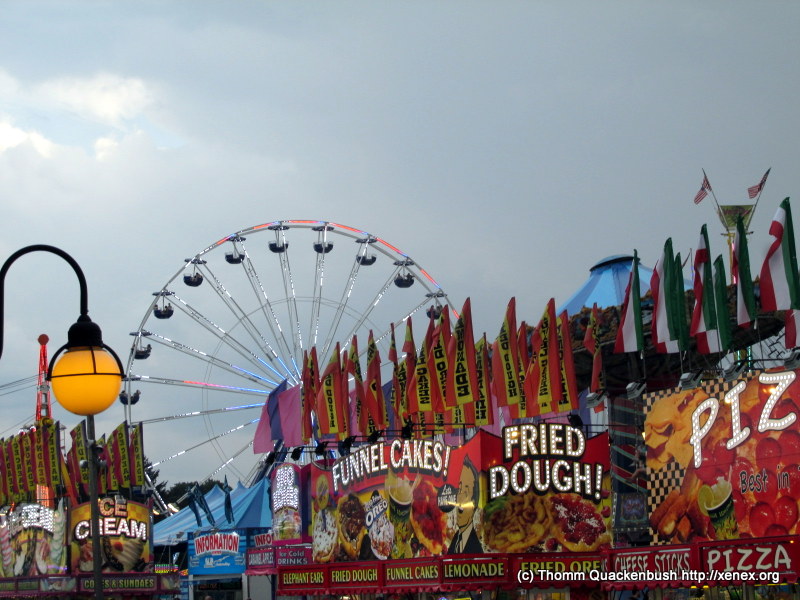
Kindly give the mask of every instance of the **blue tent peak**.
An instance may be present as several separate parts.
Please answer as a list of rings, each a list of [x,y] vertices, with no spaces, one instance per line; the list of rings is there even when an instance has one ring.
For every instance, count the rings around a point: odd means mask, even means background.
[[[595,302],[599,308],[622,306],[632,267],[633,255],[612,255],[601,260],[591,267],[589,278],[571,297],[558,308],[559,313],[566,310],[569,315],[579,313],[583,307],[591,308]],[[645,266],[640,261],[639,268],[640,291],[643,297],[649,290],[653,269]],[[684,289],[691,289],[691,282],[684,280]]]

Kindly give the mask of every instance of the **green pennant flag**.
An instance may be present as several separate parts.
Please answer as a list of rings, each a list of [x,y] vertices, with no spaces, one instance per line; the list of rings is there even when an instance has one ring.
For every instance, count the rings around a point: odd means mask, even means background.
[[[744,222],[741,216],[737,219],[736,228],[736,236],[734,241],[733,264],[732,271],[737,288],[737,300],[736,304],[737,322],[738,326],[747,326],[756,319],[756,310],[752,276],[750,270],[750,265],[746,230]]]
[[[717,319],[717,328],[720,340],[720,350],[725,351],[729,349],[731,345],[731,335],[730,318],[727,303],[727,287],[724,263],[721,254],[714,262],[714,294]]]

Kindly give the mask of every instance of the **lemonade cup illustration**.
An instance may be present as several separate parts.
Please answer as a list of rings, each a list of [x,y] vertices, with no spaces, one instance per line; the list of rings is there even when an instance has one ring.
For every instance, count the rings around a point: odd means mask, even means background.
[[[717,540],[738,539],[738,526],[734,509],[731,483],[721,477],[711,486],[705,484],[700,487],[697,498],[700,511],[709,517],[715,530]]]

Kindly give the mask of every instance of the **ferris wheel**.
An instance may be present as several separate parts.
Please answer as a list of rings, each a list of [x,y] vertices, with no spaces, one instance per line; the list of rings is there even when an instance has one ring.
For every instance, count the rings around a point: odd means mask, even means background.
[[[260,458],[252,453],[252,442],[262,407],[270,391],[286,380],[289,386],[300,384],[304,352],[315,346],[321,370],[339,342],[343,350],[356,334],[360,348],[365,354],[367,338],[371,329],[385,364],[389,348],[391,325],[397,327],[398,349],[402,346],[406,319],[412,315],[416,339],[421,339],[430,315],[454,309],[440,285],[408,255],[381,238],[353,227],[319,220],[282,220],[254,226],[224,237],[187,259],[161,289],[154,291],[144,317],[133,335],[121,400],[129,423],[141,422],[145,425],[146,454],[156,469],[179,465],[180,473],[203,468],[206,475],[184,479],[221,478],[223,474],[248,481]]]

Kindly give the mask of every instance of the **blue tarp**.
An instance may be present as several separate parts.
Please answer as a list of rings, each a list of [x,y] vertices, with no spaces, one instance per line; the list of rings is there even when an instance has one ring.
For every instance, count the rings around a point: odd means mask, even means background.
[[[565,309],[569,315],[579,313],[583,307],[591,308],[595,302],[599,308],[622,305],[632,268],[633,256],[629,255],[615,255],[603,259],[591,268],[589,278],[571,297],[558,308],[559,315]],[[649,291],[653,269],[643,266],[640,261],[639,268],[640,290],[642,297]],[[690,281],[684,280],[684,290],[690,290],[692,286]]]
[[[234,517],[233,523],[228,522],[225,516],[224,501],[225,493],[218,485],[204,495],[216,523],[216,528],[221,530],[234,529],[272,527],[272,517],[270,509],[268,480],[264,479],[248,489],[240,484],[230,493]],[[190,532],[212,530],[204,514],[200,510],[202,526],[198,527],[194,512],[187,506],[175,514],[159,522],[154,525],[153,546],[172,545],[186,541]]]

